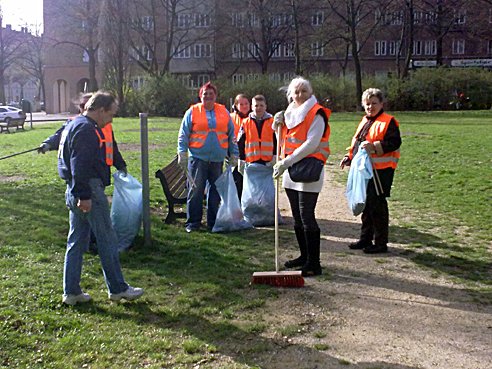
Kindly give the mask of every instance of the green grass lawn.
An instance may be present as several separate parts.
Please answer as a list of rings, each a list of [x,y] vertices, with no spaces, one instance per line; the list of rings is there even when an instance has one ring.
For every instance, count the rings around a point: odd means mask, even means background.
[[[113,368],[191,368],[199,361],[204,369],[220,355],[232,357],[226,368],[255,368],[253,354],[274,349],[272,341],[262,340],[260,334],[270,323],[261,320],[261,308],[267,299],[277,298],[278,290],[264,287],[252,288],[247,285],[252,271],[272,269],[272,232],[264,229],[223,235],[198,232],[191,237],[184,232],[183,223],[168,226],[162,222],[166,209],[166,202],[159,182],[152,174],[175,156],[179,119],[151,118],[149,124],[152,226],[153,246],[144,249],[142,238],[137,238],[135,247],[121,257],[124,273],[129,283],[146,289],[147,295],[136,303],[109,303],[97,256],[86,255],[81,287],[93,296],[95,302],[75,307],[61,306],[62,269],[69,214],[64,206],[64,184],[57,176],[55,151],[42,155],[31,153],[0,161],[0,347],[0,367],[68,368],[72,367]],[[485,303],[489,303],[492,289],[491,256],[492,212],[491,208],[492,156],[489,151],[492,138],[492,111],[467,112],[394,113],[401,124],[403,143],[391,200],[391,240],[405,244],[407,254],[417,268],[425,268],[463,283]],[[359,114],[333,113],[331,123],[331,155],[329,168],[334,171],[342,184],[347,175],[336,168],[360,119]],[[114,126],[117,141],[133,175],[140,179],[139,119],[116,119]],[[59,125],[48,123],[20,133],[0,135],[0,156],[34,148]],[[290,231],[283,230],[280,237],[285,240],[293,239]],[[289,334],[286,327],[278,334]]]

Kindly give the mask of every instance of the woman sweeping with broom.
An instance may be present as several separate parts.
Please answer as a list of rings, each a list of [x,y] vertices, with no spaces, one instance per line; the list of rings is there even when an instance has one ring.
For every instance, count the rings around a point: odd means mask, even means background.
[[[331,111],[319,104],[313,94],[313,90],[309,81],[301,77],[297,77],[290,82],[286,95],[290,103],[286,111],[277,113],[274,119],[273,127],[277,133],[277,126],[281,126],[282,153],[284,158],[274,166],[273,177],[276,179],[283,175],[283,185],[289,200],[294,220],[294,228],[300,251],[300,256],[285,263],[286,268],[300,268],[303,276],[308,277],[322,274],[322,269],[320,263],[320,230],[315,217],[315,209],[318,197],[323,185],[324,177],[324,166],[330,153],[329,144],[330,128],[328,122]]]

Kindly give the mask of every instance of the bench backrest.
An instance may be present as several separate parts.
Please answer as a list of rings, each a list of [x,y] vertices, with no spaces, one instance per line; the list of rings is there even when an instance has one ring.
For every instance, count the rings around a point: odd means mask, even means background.
[[[186,174],[182,168],[178,164],[177,155],[172,162],[166,166],[156,172],[156,177],[160,179],[163,189],[165,193],[166,197],[171,198],[175,200],[186,200],[187,195],[188,191]]]

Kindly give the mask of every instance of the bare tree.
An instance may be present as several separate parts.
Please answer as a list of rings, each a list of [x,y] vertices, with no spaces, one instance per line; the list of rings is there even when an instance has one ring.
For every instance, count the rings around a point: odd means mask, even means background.
[[[98,90],[98,84],[96,76],[96,66],[98,62],[97,56],[100,45],[100,40],[101,36],[99,20],[100,18],[102,2],[87,0],[81,0],[76,2],[72,1],[59,1],[57,9],[50,9],[54,20],[58,23],[59,27],[63,26],[66,30],[61,37],[59,35],[56,39],[50,40],[56,48],[57,46],[70,45],[82,51],[83,57],[88,62],[89,81],[88,90],[93,91]]]
[[[129,2],[130,12],[133,16],[130,23],[130,46],[132,51],[130,55],[134,62],[147,73],[154,76],[162,75],[170,71],[171,62],[175,56],[187,52],[195,43],[209,39],[213,31],[212,23],[213,17],[213,8],[210,0],[150,0],[146,3],[136,2]]]
[[[362,79],[361,50],[378,25],[378,20],[374,20],[374,10],[378,8],[388,6],[391,0],[384,1],[366,0],[326,0],[327,5],[331,11],[330,15],[334,21],[329,30],[344,40],[349,47],[350,54],[353,60],[356,83],[356,90],[358,99],[360,99],[362,92]]]
[[[130,14],[127,0],[106,0],[102,9],[101,20],[103,34],[110,37],[102,37],[101,49],[103,56],[103,60],[105,85],[108,89],[113,90],[119,101],[119,111],[121,115],[126,116],[126,103],[125,98],[128,86],[129,68],[129,50],[130,46],[129,35],[129,30]]]
[[[451,32],[463,32],[461,25],[464,25],[466,21],[466,10],[472,2],[469,0],[420,0],[419,5],[414,16],[414,24],[421,24],[425,23],[429,31],[436,38],[436,64],[440,67],[443,63],[443,44],[446,37]]]
[[[251,0],[232,14],[224,14],[223,18],[229,22],[220,26],[220,29],[227,34],[225,38],[229,39],[233,47],[233,58],[237,60],[237,66],[241,65],[244,61],[252,60],[258,64],[262,74],[266,74],[272,57],[279,55],[283,47],[289,48],[289,52],[294,53],[295,44],[292,38],[291,32],[294,28],[294,23],[299,21],[295,12],[299,4],[291,0]],[[298,62],[298,70],[300,67],[300,62]],[[222,42],[227,43],[227,41],[222,40]]]
[[[38,81],[38,96],[41,101],[45,101],[46,91],[45,87],[44,68],[45,63],[44,58],[44,38],[38,27],[34,32],[34,34],[27,34],[24,45],[24,51],[20,59],[21,61],[20,67],[32,77]]]
[[[15,64],[18,60],[21,54],[21,47],[23,38],[21,32],[13,31],[10,27],[6,28],[3,28],[3,18],[1,14],[1,8],[0,10],[0,103],[5,103],[6,98],[5,93],[6,72],[8,68]]]

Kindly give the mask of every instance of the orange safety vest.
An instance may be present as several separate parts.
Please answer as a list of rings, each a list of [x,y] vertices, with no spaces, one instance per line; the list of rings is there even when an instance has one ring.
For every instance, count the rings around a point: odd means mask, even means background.
[[[242,124],[243,124],[243,121],[249,117],[241,118],[239,114],[240,113],[234,112],[230,114],[232,120],[234,124],[234,133],[237,140],[237,138],[238,134]]]
[[[192,127],[189,142],[189,148],[199,148],[203,147],[209,132],[216,132],[220,146],[224,149],[228,149],[228,126],[230,119],[229,111],[223,105],[215,103],[214,109],[216,120],[216,128],[214,129],[209,128],[205,109],[202,103],[199,103],[192,106]]]
[[[399,128],[399,122],[390,115],[384,112],[372,123],[372,124],[367,135],[364,139],[372,143],[383,140],[392,119]],[[376,169],[380,169],[391,168],[396,169],[400,156],[400,149],[380,155],[375,153],[371,154],[372,160]],[[352,143],[349,152],[349,157],[353,159],[353,149],[359,134],[368,120],[365,116],[361,121],[352,140]]]
[[[311,153],[306,157],[314,157],[326,163],[327,160],[330,153],[329,142],[330,132],[330,128],[328,121],[332,111],[316,103],[305,116],[304,121],[292,129],[288,129],[284,124],[282,135],[284,139],[283,146],[283,152],[286,157],[291,154],[306,141],[309,129],[315,117],[318,112],[323,112],[326,118],[326,127],[318,148],[315,152]]]
[[[273,160],[274,144],[273,138],[275,133],[271,127],[273,120],[273,116],[264,120],[260,139],[255,121],[249,117],[243,120],[243,128],[245,136],[245,161],[251,163],[260,160],[267,162]]]
[[[112,125],[113,124],[109,123],[102,128],[101,128],[104,138],[103,136],[102,138],[96,128],[96,133],[99,139],[100,145],[101,148],[104,143],[105,145],[105,161],[108,166],[112,166],[114,161],[114,153],[113,136]]]

